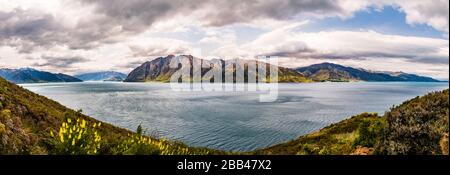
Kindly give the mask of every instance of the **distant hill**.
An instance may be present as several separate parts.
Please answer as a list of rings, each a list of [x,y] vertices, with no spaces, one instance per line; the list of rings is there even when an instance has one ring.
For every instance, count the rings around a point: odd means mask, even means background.
[[[43,71],[36,70],[31,68],[23,68],[19,69],[0,69],[0,77],[2,77],[11,82],[16,83],[38,83],[59,82],[81,82],[83,81],[79,79],[68,75],[59,73],[57,74],[52,73]]]
[[[119,72],[109,71],[104,71],[100,72],[95,72],[80,74],[73,76],[84,81],[122,81],[126,79],[127,75]]]
[[[310,66],[298,68],[296,70],[302,73],[306,76],[316,81],[335,81],[339,82],[344,81],[344,82],[349,81],[404,81],[429,82],[439,82],[439,81],[429,77],[420,76],[401,72],[375,72],[359,69],[353,68],[331,63],[323,63],[319,64],[315,64]]]
[[[188,55],[184,55],[177,57],[170,55],[166,57],[160,57],[155,59],[151,61],[146,62],[132,71],[128,76],[125,81],[128,82],[149,82],[153,81],[162,82],[169,82],[172,75],[179,69],[177,68],[170,68],[169,63],[174,59],[179,59],[190,63],[191,67],[194,62],[197,63],[201,62],[205,65],[222,65],[222,80],[225,81],[225,75],[231,75],[235,74],[237,69],[244,70],[244,79],[236,79],[235,75],[232,82],[247,82],[248,78],[248,75],[254,75],[256,78],[257,72],[255,71],[248,71],[248,66],[249,60],[237,60],[232,62],[228,61],[220,60],[206,60],[198,58]],[[279,66],[279,70],[278,74],[279,78],[278,82],[313,82],[307,78],[302,74],[292,69],[284,68]],[[212,68],[203,68],[201,71],[202,79],[194,79],[191,77],[190,81],[197,82],[204,81],[209,81],[214,80],[210,77],[206,77],[205,74]],[[258,82],[269,82],[270,80],[266,77],[258,77]],[[270,64],[266,64],[267,68]]]

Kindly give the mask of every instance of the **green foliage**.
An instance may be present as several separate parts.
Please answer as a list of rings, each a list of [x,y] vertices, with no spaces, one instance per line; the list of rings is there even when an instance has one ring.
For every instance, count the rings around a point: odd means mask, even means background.
[[[129,134],[127,138],[121,141],[121,142],[114,150],[114,154],[127,155],[199,155],[210,154],[210,151],[208,149],[194,148],[190,148],[184,144],[175,142],[171,142],[165,139],[157,139],[150,137],[145,136],[145,132],[140,124],[137,129],[135,134]]]
[[[294,154],[301,155],[336,155],[351,154],[355,151],[353,143],[358,139],[358,131],[363,122],[367,122],[371,125],[377,121],[382,119],[375,113],[365,113],[358,115],[354,116],[349,119],[331,125],[324,128],[319,131],[300,137],[292,141],[252,152],[254,154],[273,154],[290,155]]]
[[[449,132],[449,98],[448,89],[441,92],[434,92],[422,97],[417,97],[411,100],[405,102],[399,106],[395,107],[385,114],[387,125],[381,141],[381,145],[377,149],[377,153],[382,154],[408,155],[415,154],[425,155],[434,154],[443,154],[445,149],[441,147],[442,143],[441,142]]]
[[[0,121],[0,136],[4,134],[3,133],[7,132],[6,131],[6,126],[2,123]]]
[[[405,154],[409,155],[414,154],[448,154],[449,112],[449,98],[448,89],[440,92],[436,92],[404,102],[403,104],[393,108],[382,117],[378,117],[376,114],[364,113],[324,128],[321,130],[301,137],[292,141],[252,152],[254,154],[315,154],[353,154],[357,152],[358,148],[364,148],[367,150],[375,150],[374,154]]]
[[[23,124],[21,120],[16,116],[9,109],[5,109],[0,112],[0,154],[26,154],[24,155],[33,154],[40,154],[44,152],[39,148],[37,144],[37,140],[36,136],[23,128]]]
[[[120,143],[114,150],[115,154],[128,155],[157,155],[161,154],[161,152],[159,148],[154,144],[153,143],[152,139],[149,138],[144,136],[145,133],[141,125],[138,125],[137,129],[136,130],[136,134],[128,134],[128,138],[127,138]]]
[[[5,86],[0,86],[0,94],[5,94],[7,92],[8,88]]]
[[[380,118],[380,120],[363,120],[358,129],[358,138],[354,141],[353,145],[354,147],[358,146],[369,147],[374,147],[378,142],[385,126],[384,118]]]
[[[74,121],[70,118],[67,118],[67,121],[62,123],[56,136],[51,130],[50,133],[51,137],[54,138],[54,149],[52,149],[53,154],[72,155],[93,155],[97,154],[99,149],[100,149],[102,137],[100,135],[97,130],[98,127],[101,127],[101,123],[95,123],[91,125],[83,119],[80,120],[79,118]]]
[[[142,136],[143,135],[143,131],[142,126],[143,125],[139,124],[136,131],[136,135],[138,136]]]
[[[0,77],[0,101],[3,107],[0,111],[0,155],[5,154],[104,154],[108,155],[113,154],[166,154],[170,155],[175,154],[227,154],[227,152],[213,150],[205,148],[192,148],[180,143],[145,136],[141,129],[141,134],[136,134],[130,131],[104,123],[99,127],[99,121],[87,116],[83,115],[81,110],[75,111],[67,108],[58,103],[43,96],[38,95],[14,84],[8,82]],[[117,146],[124,145],[132,145],[125,151],[117,151]],[[86,123],[80,138],[75,134],[80,131],[83,119]],[[138,142],[141,141],[141,144],[125,144],[128,142]],[[61,130],[64,141],[62,141],[59,135]],[[150,144],[143,144],[143,141],[150,142]],[[66,120],[71,119],[71,124]]]

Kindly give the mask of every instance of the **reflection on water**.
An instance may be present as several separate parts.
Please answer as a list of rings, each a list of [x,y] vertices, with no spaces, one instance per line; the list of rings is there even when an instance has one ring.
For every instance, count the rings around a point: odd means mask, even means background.
[[[40,94],[46,96],[74,109],[83,109],[84,113],[100,120],[133,130],[140,124],[152,131],[157,131],[161,136],[182,141],[193,146],[204,146],[217,149],[243,151],[252,150],[287,141],[319,129],[325,126],[363,112],[374,112],[383,113],[392,106],[419,95],[423,95],[428,92],[448,88],[448,83],[418,83],[414,82],[392,83],[320,83],[298,84],[280,84],[278,98],[275,102],[265,103],[259,102],[259,92],[176,92],[171,90],[169,84],[155,83],[134,83],[91,82],[83,83],[27,84],[22,86]]]

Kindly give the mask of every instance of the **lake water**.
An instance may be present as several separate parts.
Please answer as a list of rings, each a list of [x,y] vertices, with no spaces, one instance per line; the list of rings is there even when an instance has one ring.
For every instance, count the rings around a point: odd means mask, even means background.
[[[297,84],[280,84],[278,100],[274,102],[263,103],[259,102],[259,94],[254,92],[176,92],[171,89],[169,84],[155,83],[124,83],[102,82],[86,82],[82,83],[22,84],[23,87],[57,101],[66,106],[73,109],[82,109],[84,113],[97,119],[134,131],[140,123],[151,132],[170,139],[182,141],[192,146],[203,146],[223,150],[246,151],[264,147],[291,140],[352,116],[364,112],[377,112],[382,114],[391,107],[416,96],[423,95],[431,91],[442,90],[448,88],[448,83],[419,83],[415,82],[389,83],[370,83],[366,82],[348,83],[319,83]]]

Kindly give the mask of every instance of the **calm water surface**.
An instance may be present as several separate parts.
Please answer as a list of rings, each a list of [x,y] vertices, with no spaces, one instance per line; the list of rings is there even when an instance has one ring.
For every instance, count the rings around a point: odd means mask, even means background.
[[[85,82],[83,83],[22,84],[25,88],[57,101],[73,109],[82,109],[87,115],[112,124],[133,130],[141,124],[151,132],[156,132],[161,136],[171,139],[182,141],[193,146],[204,146],[217,149],[241,151],[248,151],[287,141],[293,139],[349,117],[364,112],[377,112],[382,114],[391,107],[416,96],[425,94],[431,91],[442,90],[448,88],[448,83],[419,83],[415,82],[389,83],[320,83],[298,84],[280,84],[278,101],[268,103],[259,103],[259,94],[254,92],[176,92],[171,90],[169,84],[155,83],[123,83],[101,82]]]

